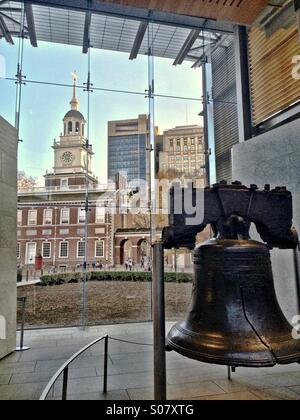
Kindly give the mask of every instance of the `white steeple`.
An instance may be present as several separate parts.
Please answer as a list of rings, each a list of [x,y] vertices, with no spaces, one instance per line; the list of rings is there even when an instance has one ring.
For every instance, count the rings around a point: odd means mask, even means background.
[[[79,106],[79,102],[77,98],[76,89],[77,79],[78,77],[76,72],[75,70],[72,74],[73,82],[74,82],[73,89],[73,97],[70,103],[72,111],[73,110],[78,110]]]

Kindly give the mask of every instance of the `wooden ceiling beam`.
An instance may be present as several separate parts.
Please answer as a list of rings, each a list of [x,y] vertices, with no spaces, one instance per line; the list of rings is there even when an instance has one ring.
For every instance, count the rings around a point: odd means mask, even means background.
[[[268,0],[251,0],[251,7],[249,7],[249,0],[183,0],[101,0],[101,2],[107,3],[111,3],[140,8],[186,15],[190,16],[207,18],[217,20],[228,21],[244,25],[252,25],[256,19],[268,4]]]

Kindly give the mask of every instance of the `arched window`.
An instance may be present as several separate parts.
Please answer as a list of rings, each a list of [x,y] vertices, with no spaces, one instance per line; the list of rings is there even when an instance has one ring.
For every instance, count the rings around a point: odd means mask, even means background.
[[[67,133],[66,126],[66,122],[64,125],[64,135],[68,134]]]
[[[85,133],[84,129],[85,130],[84,124],[82,124],[82,136],[84,136],[84,131]]]
[[[76,122],[76,133],[79,134],[80,130],[80,123],[78,122]]]
[[[68,133],[72,133],[72,123],[71,120],[68,124]]]

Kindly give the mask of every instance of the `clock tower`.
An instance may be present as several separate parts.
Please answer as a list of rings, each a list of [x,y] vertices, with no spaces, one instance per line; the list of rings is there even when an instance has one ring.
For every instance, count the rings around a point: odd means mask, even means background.
[[[86,178],[87,176],[90,184],[95,185],[98,181],[92,173],[92,160],[93,154],[92,147],[86,145],[85,130],[86,132],[86,121],[79,109],[79,102],[77,98],[76,88],[77,76],[74,71],[73,78],[73,96],[70,103],[71,108],[64,117],[63,122],[63,130],[58,141],[55,139],[53,144],[54,156],[54,165],[52,174],[46,174],[45,179],[45,183],[46,187],[70,187],[70,188],[86,184]]]

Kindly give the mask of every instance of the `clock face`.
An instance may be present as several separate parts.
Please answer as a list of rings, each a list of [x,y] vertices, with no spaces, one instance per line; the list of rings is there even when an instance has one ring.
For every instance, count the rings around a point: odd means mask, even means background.
[[[64,152],[64,154],[63,154],[61,159],[62,159],[63,164],[67,166],[71,166],[74,160],[74,156],[71,152],[67,151],[68,152]]]

